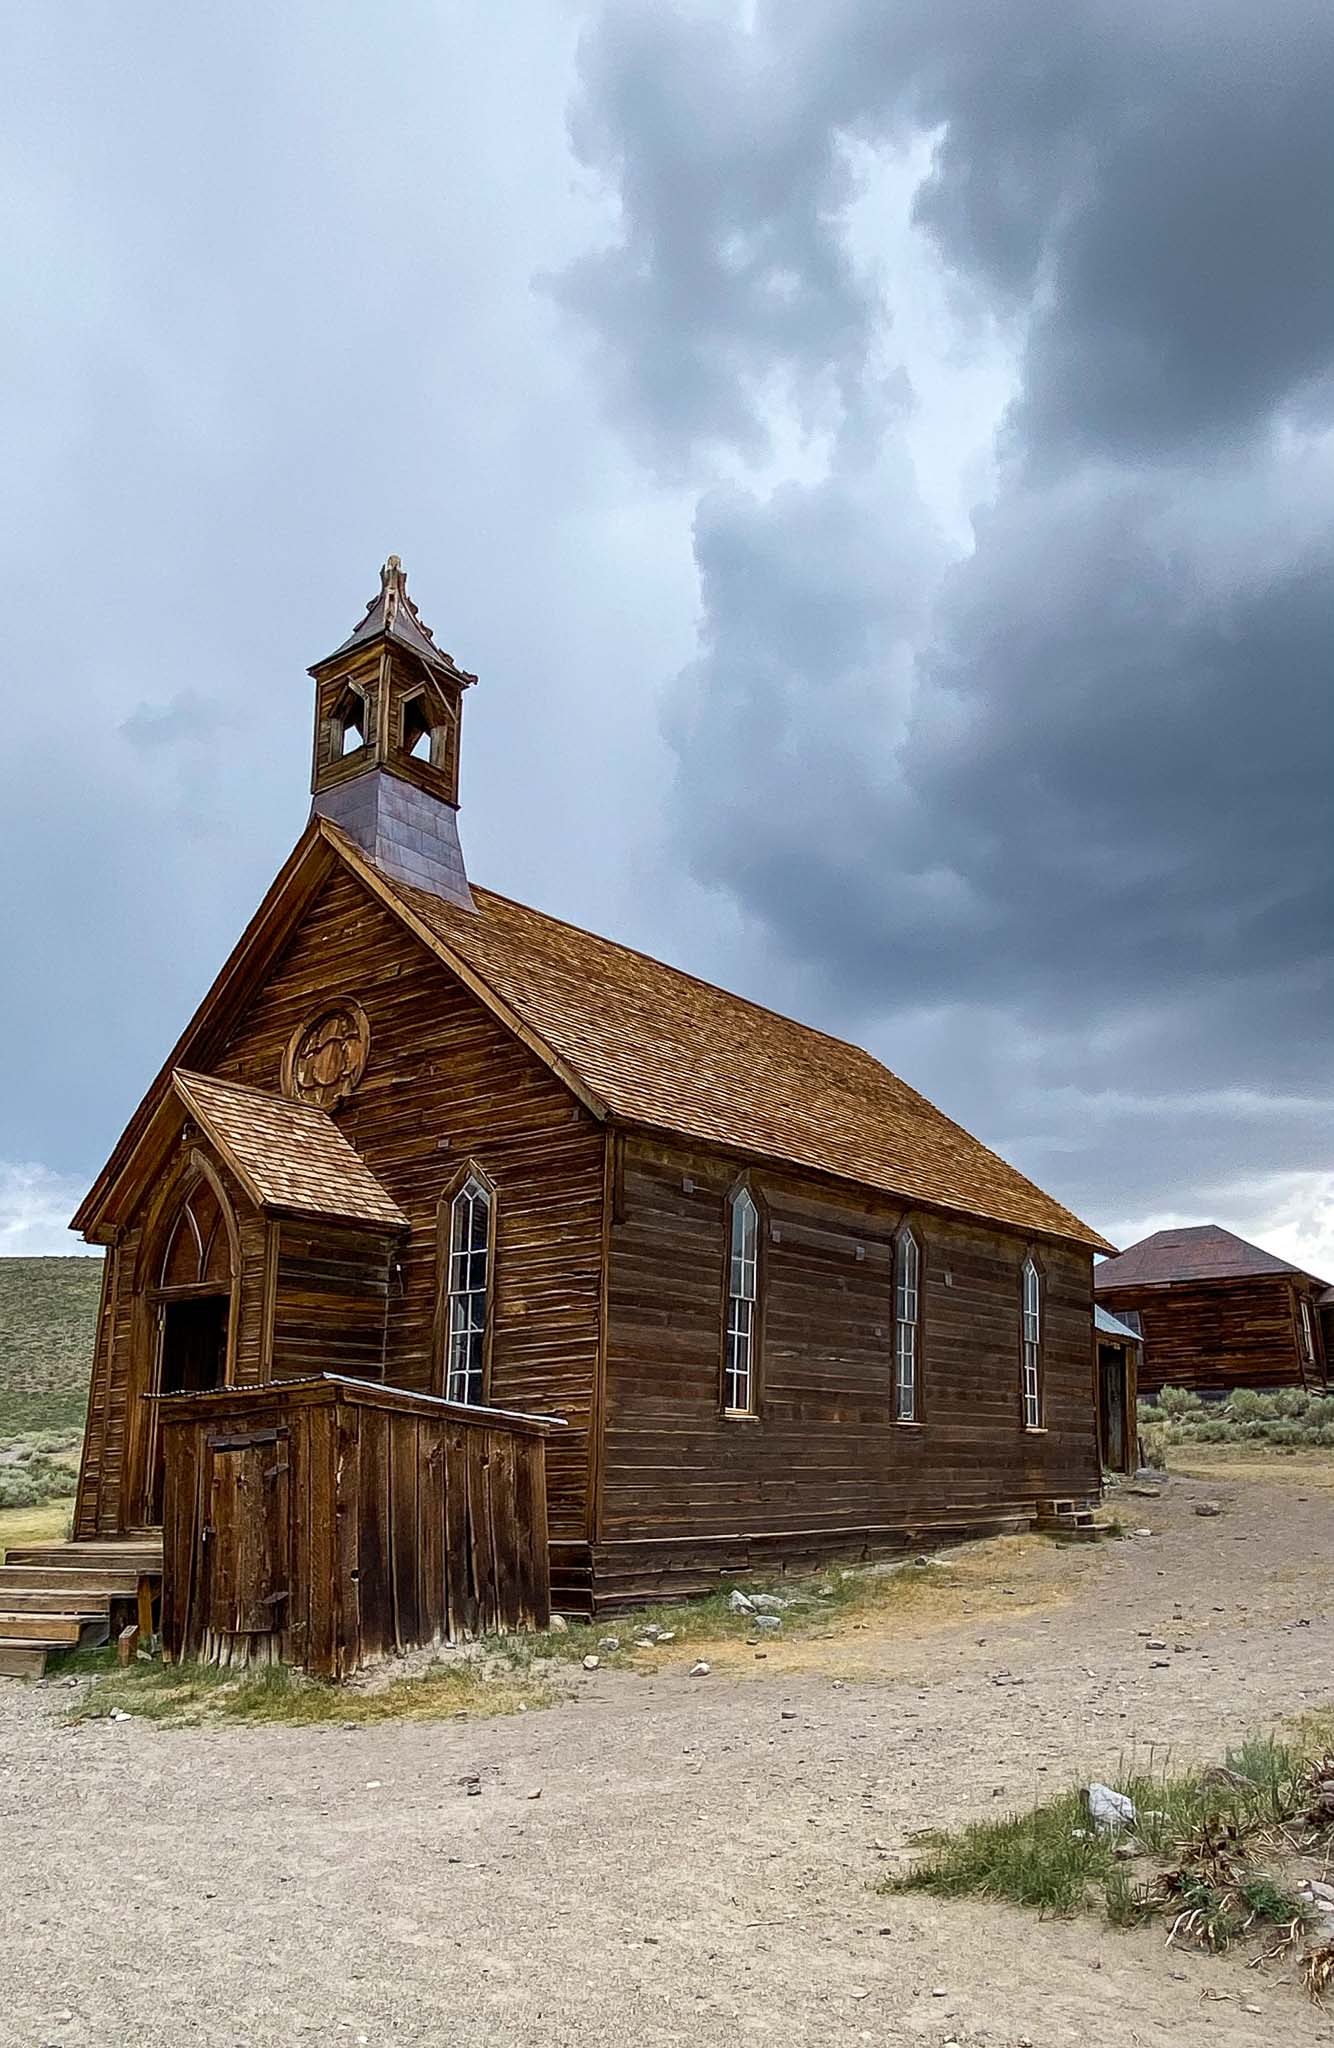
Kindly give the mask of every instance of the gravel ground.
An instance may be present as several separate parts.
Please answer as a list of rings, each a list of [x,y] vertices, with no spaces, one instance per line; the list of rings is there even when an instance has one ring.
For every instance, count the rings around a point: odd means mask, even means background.
[[[758,1659],[734,1650],[692,1680],[684,1659],[653,1674],[578,1673],[569,1704],[504,1720],[314,1730],[256,1726],[169,1728],[140,1722],[64,1724],[67,1688],[0,1680],[0,2040],[7,2044],[375,2043],[710,2044],[744,2039],[992,2048],[1331,2042],[1334,2026],[1297,1988],[1292,1971],[1165,1950],[1161,1928],[1120,1935],[1092,1919],[1044,1923],[1014,1910],[875,1894],[912,1828],[987,1813],[1116,1762],[1133,1744],[1211,1755],[1245,1729],[1334,1699],[1334,1462],[1289,1460],[1206,1479],[1172,1478],[1160,1499],[1126,1498],[1117,1512],[1152,1535],[1076,1549],[1026,1539],[986,1547],[995,1582],[938,1613],[907,1615]],[[1142,1629],[1168,1640],[1168,1668],[1155,1668]],[[1193,1514],[1204,1496],[1223,1503],[1217,1519]],[[480,1772],[480,1797],[459,1781]]]

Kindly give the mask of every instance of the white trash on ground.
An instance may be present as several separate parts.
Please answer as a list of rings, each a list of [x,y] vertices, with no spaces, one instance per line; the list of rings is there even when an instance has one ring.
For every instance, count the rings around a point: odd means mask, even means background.
[[[1130,1798],[1101,1783],[1093,1782],[1088,1786],[1086,1795],[1090,1815],[1096,1827],[1103,1832],[1121,1831],[1135,1824],[1137,1817],[1134,1805]]]

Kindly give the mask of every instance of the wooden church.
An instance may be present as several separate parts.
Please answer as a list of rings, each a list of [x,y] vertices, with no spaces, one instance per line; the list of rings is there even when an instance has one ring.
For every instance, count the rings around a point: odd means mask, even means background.
[[[1097,1495],[1099,1468],[1092,1343],[1092,1262],[1100,1237],[863,1051],[470,882],[457,833],[462,703],[475,679],[437,646],[391,557],[364,619],[316,666],[312,813],[301,839],[81,1205],[74,1226],[108,1251],[74,1535],[80,1556],[100,1542],[141,1561],[164,1532],[163,1630],[175,1651],[283,1656],[331,1672],[407,1642],[544,1618],[547,1599],[571,1614],[705,1587],[723,1573],[879,1553],[946,1532],[991,1529]]]

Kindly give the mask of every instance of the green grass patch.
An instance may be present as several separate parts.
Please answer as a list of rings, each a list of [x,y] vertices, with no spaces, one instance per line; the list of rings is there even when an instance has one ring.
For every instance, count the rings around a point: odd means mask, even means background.
[[[50,1445],[54,1439],[67,1443],[81,1438],[86,1417],[87,1397],[86,1390],[58,1392],[34,1392],[0,1387],[0,1446],[19,1441]]]
[[[64,1541],[70,1535],[72,1502],[63,1499],[33,1506],[0,1510],[0,1559],[6,1554],[9,1547]]]
[[[190,1725],[227,1722],[277,1723],[296,1726],[359,1725],[406,1719],[440,1719],[505,1715],[549,1706],[565,1695],[549,1682],[523,1676],[485,1656],[435,1662],[419,1675],[397,1677],[381,1687],[324,1684],[282,1665],[247,1671],[196,1664],[166,1665],[157,1660],[138,1662],[124,1669],[115,1664],[113,1651],[70,1656],[60,1669],[93,1672],[93,1680],[85,1696],[68,1711],[75,1722],[107,1718],[115,1709],[143,1720]]]
[[[883,1881],[883,1892],[923,1891],[939,1897],[981,1896],[1060,1916],[1093,1909],[1121,1927],[1159,1914],[1170,1918],[1174,1937],[1221,1949],[1257,1924],[1288,1931],[1303,1918],[1299,1900],[1253,1856],[1274,1841],[1277,1831],[1302,1815],[1311,1798],[1311,1772],[1334,1738],[1333,1711],[1304,1717],[1282,1734],[1249,1738],[1227,1754],[1223,1766],[1178,1771],[1151,1750],[1141,1763],[1133,1757],[1104,1781],[1132,1800],[1137,1818],[1127,1833],[1101,1833],[1091,1820],[1083,1787],[1071,1787],[1025,1812],[1013,1813],[946,1832],[924,1831],[909,1839],[918,1856],[912,1868]],[[1117,1855],[1118,1844],[1136,1850],[1129,1860]]]
[[[888,1612],[930,1604],[965,1583],[959,1573],[926,1557],[887,1569],[866,1567],[772,1578],[756,1575],[738,1583],[746,1594],[776,1595],[784,1601],[779,1630],[762,1628],[758,1614],[731,1611],[731,1587],[688,1599],[623,1610],[589,1623],[572,1619],[564,1633],[508,1636],[497,1640],[496,1653],[523,1666],[544,1658],[576,1662],[593,1653],[609,1666],[660,1650],[663,1654],[702,1651],[721,1642],[784,1640],[829,1633]],[[974,1587],[983,1582],[974,1576],[966,1582]]]
[[[9,1397],[19,1394],[75,1399],[81,1412],[91,1366],[103,1264],[99,1257],[51,1257],[47,1258],[0,1258],[0,1389]],[[0,1427],[7,1426],[0,1412]]]

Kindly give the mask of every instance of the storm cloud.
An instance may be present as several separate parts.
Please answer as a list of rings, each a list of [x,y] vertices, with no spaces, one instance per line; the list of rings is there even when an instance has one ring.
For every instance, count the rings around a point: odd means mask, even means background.
[[[1302,0],[1270,9],[1091,4],[885,6],[868,2],[818,10],[763,4],[744,17],[616,7],[587,36],[572,141],[620,201],[616,238],[561,279],[561,302],[593,333],[615,416],[645,459],[696,484],[701,650],[679,676],[665,714],[677,761],[675,821],[700,880],[726,888],[887,1058],[938,1088],[1104,1219],[1221,1203],[1254,1226],[1266,1174],[1308,1175],[1317,1202],[1334,1152],[1331,775],[1334,770],[1334,270],[1327,211],[1334,180],[1334,15]],[[925,145],[908,213],[950,284],[960,353],[987,328],[1008,352],[1012,383],[991,425],[989,479],[963,534],[934,529],[912,436],[914,351],[895,351],[916,273],[900,286],[904,238],[867,227],[865,189]]]
[[[306,666],[348,631],[393,549],[439,639],[481,676],[465,731],[463,843],[476,878],[860,1040],[1115,1238],[1173,1219],[1217,1220],[1334,1270],[1334,1062],[1331,1045],[1334,524],[1334,16],[1320,0],[1163,5],[1135,0],[833,0],[819,7],[706,0],[449,10],[405,0],[393,27],[296,0],[286,9],[13,19],[11,116],[0,144],[0,221],[12,249],[12,318],[0,334],[0,421],[14,482],[0,556],[7,587],[3,946],[9,1059],[0,1087],[0,1230],[9,1245],[56,1249],[54,1210],[94,1169],[302,826],[309,738]]]

